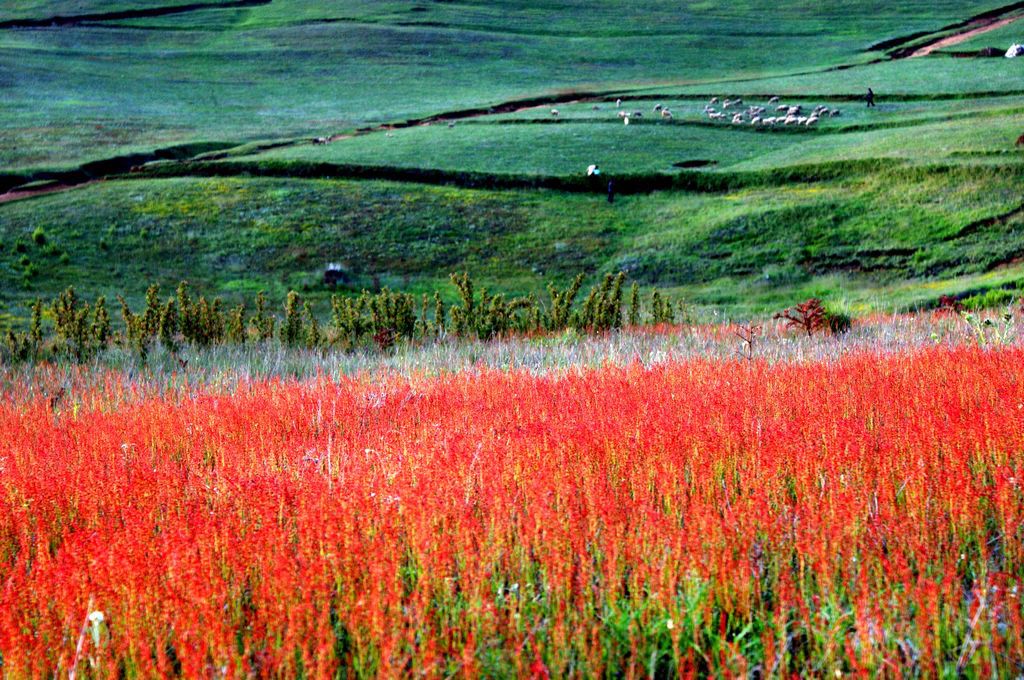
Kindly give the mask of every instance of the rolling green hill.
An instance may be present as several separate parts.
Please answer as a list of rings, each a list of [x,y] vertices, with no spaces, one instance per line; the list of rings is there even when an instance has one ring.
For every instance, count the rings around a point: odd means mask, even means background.
[[[524,293],[583,272],[592,276],[623,269],[635,280],[668,288],[696,305],[722,305],[733,313],[761,313],[810,294],[845,300],[858,310],[930,304],[938,295],[1013,283],[1021,276],[1024,155],[1013,147],[1024,126],[1020,59],[890,58],[880,49],[955,32],[958,22],[999,8],[998,3],[796,1],[771,8],[755,2],[458,2],[322,2],[290,0],[185,9],[180,2],[5,3],[0,21],[93,14],[55,27],[0,27],[0,191],[116,156],[139,155],[59,177],[72,182],[108,175],[107,181],[71,191],[0,203],[0,316],[23,316],[25,302],[73,284],[86,295],[125,293],[135,300],[152,280],[169,286],[186,277],[205,291],[230,297],[300,288],[313,298],[329,294],[319,283],[324,264],[341,260],[353,275],[352,289],[384,285],[416,291],[443,287],[450,271],[468,270],[493,289]],[[772,94],[786,103],[842,109],[813,127],[736,125],[709,119],[702,109],[714,95],[766,106]],[[603,182],[588,183],[583,171],[593,162],[618,183],[619,200],[607,205]],[[1011,36],[1014,24],[963,44],[969,49]],[[868,111],[860,96],[871,85],[880,105]],[[111,177],[153,159],[164,150],[130,179]],[[655,103],[672,109],[671,121],[654,112]],[[619,112],[643,112],[624,126]]]

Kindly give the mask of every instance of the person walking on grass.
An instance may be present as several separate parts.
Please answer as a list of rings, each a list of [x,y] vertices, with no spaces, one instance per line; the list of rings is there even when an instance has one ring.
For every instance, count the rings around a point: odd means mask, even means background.
[[[866,98],[867,107],[875,107],[875,96],[873,90],[869,87],[867,91]]]
[[[614,203],[614,180],[609,179],[607,186],[607,200],[609,204]]]

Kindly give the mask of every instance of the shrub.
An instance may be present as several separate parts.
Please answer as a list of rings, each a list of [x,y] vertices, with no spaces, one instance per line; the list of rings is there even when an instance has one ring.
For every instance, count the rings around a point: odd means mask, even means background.
[[[37,227],[32,234],[32,239],[36,244],[38,246],[43,246],[47,243],[47,238],[45,232],[41,227]]]
[[[968,310],[975,311],[1000,307],[1005,307],[1012,304],[1017,299],[1018,295],[1016,291],[1009,290],[1000,288],[996,288],[977,295],[970,296],[963,301],[963,308]]]
[[[810,337],[816,332],[826,327],[826,312],[820,300],[816,298],[811,298],[791,308],[786,309],[774,315],[773,318],[785,320],[787,327],[800,329]]]
[[[302,302],[298,293],[294,290],[288,292],[285,303],[284,309],[285,317],[280,330],[280,338],[283,344],[289,347],[294,347],[298,346],[302,339]]]

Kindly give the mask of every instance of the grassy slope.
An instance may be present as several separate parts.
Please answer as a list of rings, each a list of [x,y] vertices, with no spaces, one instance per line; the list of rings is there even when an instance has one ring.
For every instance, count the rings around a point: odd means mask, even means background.
[[[498,192],[371,182],[271,179],[187,179],[108,182],[74,191],[6,205],[0,228],[0,288],[6,313],[21,314],[23,302],[73,283],[84,294],[140,293],[151,280],[170,286],[185,276],[203,289],[231,295],[264,289],[280,298],[289,287],[304,288],[314,297],[327,295],[317,281],[326,261],[343,261],[356,276],[355,287],[370,286],[376,275],[383,284],[421,292],[445,285],[448,272],[466,269],[489,287],[515,292],[538,291],[545,279],[567,280],[580,270],[592,274],[623,268],[636,280],[676,289],[692,302],[724,304],[741,311],[765,311],[803,294],[824,294],[871,306],[894,306],[930,300],[938,295],[933,287],[908,287],[888,301],[876,299],[882,287],[921,275],[977,276],[1024,253],[1020,220],[960,235],[965,226],[980,218],[1013,210],[1019,205],[1019,176],[971,168],[938,172],[895,168],[858,179],[781,188],[757,188],[721,194],[662,193],[622,197],[611,207],[599,196],[536,191]],[[34,228],[43,227],[49,242],[41,248],[31,240]],[[976,284],[951,281],[941,291]]]
[[[73,16],[86,14],[107,13],[128,10],[138,10],[181,6],[191,4],[191,0],[6,0],[0,8],[0,21],[32,19],[38,20],[56,16]],[[213,4],[219,0],[200,0],[206,4]]]
[[[998,284],[1020,275],[1013,263],[1024,251],[1018,217],[959,234],[970,223],[1010,212],[1019,206],[1020,158],[1011,148],[1021,112],[1017,97],[978,97],[970,93],[1019,89],[1014,61],[931,58],[799,76],[747,78],[724,85],[662,86],[627,106],[648,114],[626,129],[609,103],[560,105],[557,123],[546,108],[364,136],[321,146],[304,145],[241,158],[245,162],[308,160],[576,177],[593,161],[610,173],[672,173],[680,160],[714,159],[710,173],[760,173],[785,166],[856,159],[895,158],[907,166],[880,165],[872,177],[861,167],[827,182],[702,195],[671,193],[624,197],[610,207],[599,197],[528,191],[490,192],[364,182],[235,179],[111,182],[68,193],[0,206],[0,314],[21,314],[23,302],[73,283],[89,295],[125,291],[138,295],[149,281],[193,280],[207,290],[231,295],[263,288],[280,297],[288,287],[307,287],[315,298],[320,269],[328,261],[345,260],[361,287],[374,281],[420,291],[444,284],[449,271],[467,269],[492,287],[519,293],[538,289],[544,278],[625,269],[637,280],[674,288],[693,301],[761,312],[803,295],[822,294],[873,307],[908,306],[960,288]],[[0,158],[11,167],[42,167],[195,139],[254,139],[322,133],[568,87],[613,87],[612,83],[710,79],[770,71],[756,56],[773,40],[771,71],[825,64],[867,58],[856,50],[880,38],[941,25],[965,9],[920,3],[853,13],[848,4],[780,9],[773,30],[753,37],[764,22],[753,4],[679,6],[663,1],[628,10],[609,0],[580,11],[576,3],[438,3],[419,13],[410,2],[352,2],[339,7],[294,0],[243,10],[212,11],[79,29],[0,32],[0,81],[12,96],[0,102]],[[791,92],[786,101],[839,105],[846,113],[814,130],[760,131],[702,124],[703,94]],[[882,96],[879,108],[869,112],[850,101],[870,81]],[[654,100],[669,104],[677,114],[673,124],[650,118]],[[49,236],[45,248],[30,243],[36,226]],[[819,30],[829,17],[844,19],[830,35]],[[502,11],[516,11],[517,22],[504,21]]]
[[[861,50],[878,39],[943,25],[969,11],[989,9],[998,3],[934,3],[837,2],[826,6],[807,0],[773,8],[768,32],[761,2],[680,4],[663,0],[631,6],[611,0],[534,3],[511,2],[479,3],[358,2],[327,5],[309,0],[279,0],[265,7],[209,11],[105,26],[0,32],[0,165],[10,170],[70,165],[127,151],[198,140],[246,140],[328,132],[561,89],[636,85],[782,73],[866,59]]]
[[[1023,109],[1017,97],[978,101],[884,103],[870,111],[852,103],[827,101],[845,112],[839,118],[827,118],[815,128],[756,129],[749,125],[734,126],[724,121],[713,126],[701,112],[704,101],[660,99],[676,113],[672,122],[666,122],[651,112],[651,101],[625,103],[626,110],[644,110],[646,117],[625,127],[617,116],[614,105],[603,104],[596,113],[589,104],[559,106],[557,119],[546,109],[458,123],[453,128],[440,124],[362,136],[322,146],[304,145],[270,151],[253,158],[408,167],[422,167],[494,173],[532,173],[546,175],[574,175],[596,161],[610,174],[672,171],[673,163],[699,159],[714,160],[717,170],[772,167],[839,160],[875,158],[944,161],[954,154],[1012,149]],[[821,104],[822,99],[795,98],[787,101],[809,105]],[[767,103],[751,99],[748,103]]]

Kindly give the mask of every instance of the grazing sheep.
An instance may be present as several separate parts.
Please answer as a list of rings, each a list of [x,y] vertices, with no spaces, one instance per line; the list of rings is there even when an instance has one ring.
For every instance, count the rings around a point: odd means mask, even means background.
[[[730,108],[733,104],[732,100],[727,99],[722,102],[722,108],[725,110]]]
[[[617,114],[620,118],[624,118],[628,116],[629,115],[627,112],[623,111],[618,111]]]
[[[450,128],[454,128],[455,127],[455,123],[456,122],[452,121],[448,123],[448,127]]]
[[[798,105],[796,106],[792,106],[788,107],[788,115],[795,116],[799,115],[802,111],[802,106]]]
[[[781,105],[776,108],[776,111],[780,112],[787,111],[791,108],[787,105]]]
[[[671,119],[673,116],[672,112],[667,108],[663,108],[661,111],[661,115],[662,117],[667,119]]]
[[[769,98],[768,103],[769,105],[777,103],[780,101],[780,97],[776,96],[773,96]]]
[[[754,126],[761,125],[762,123],[762,118],[758,117],[755,117],[751,119],[750,124]]]
[[[737,125],[742,124],[743,122],[743,115],[742,113],[738,113],[733,116],[732,120],[732,124]]]
[[[809,127],[814,125],[818,123],[819,119],[817,116],[810,116],[812,117],[808,117],[804,125]]]
[[[622,103],[622,99],[620,98],[616,100],[616,106],[617,108],[621,108]]]
[[[715,104],[719,103],[719,98],[717,97],[712,97],[709,102],[709,104]]]
[[[838,109],[832,109],[829,113],[830,117],[836,117],[841,116],[841,111]]]
[[[551,115],[557,117],[559,114],[559,110],[555,108],[554,108],[552,109],[551,110]]]
[[[662,106],[661,104],[656,104],[653,108],[653,112],[657,112],[661,111],[663,107]]]
[[[641,118],[644,114],[640,111],[634,111],[631,115],[633,116],[631,117]]]
[[[711,112],[713,113],[709,113],[709,118],[713,120],[721,120],[725,118],[725,114],[716,112]]]
[[[313,140],[314,145],[315,144],[320,144],[320,145],[329,143],[329,141],[330,141],[328,137],[318,137]]]
[[[623,119],[624,125],[628,126],[630,121],[630,119],[628,115],[626,116],[624,116]]]

